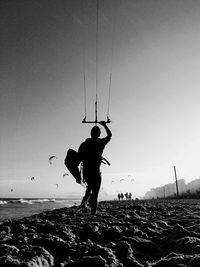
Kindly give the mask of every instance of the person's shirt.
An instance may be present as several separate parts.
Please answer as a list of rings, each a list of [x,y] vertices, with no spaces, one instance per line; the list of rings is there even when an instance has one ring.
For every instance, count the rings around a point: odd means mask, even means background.
[[[100,165],[102,158],[103,151],[106,145],[110,140],[112,138],[109,136],[104,137],[106,138],[87,138],[80,146],[78,152],[80,159],[83,163],[87,164]]]

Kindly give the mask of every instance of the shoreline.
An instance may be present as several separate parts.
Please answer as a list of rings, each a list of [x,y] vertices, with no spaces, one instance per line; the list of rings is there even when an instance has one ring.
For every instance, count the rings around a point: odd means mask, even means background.
[[[100,201],[97,211],[97,215],[90,215],[90,211],[86,211],[82,213],[78,206],[67,207],[47,211],[17,220],[13,219],[4,221],[0,223],[0,266],[16,266],[21,265],[39,267],[57,266],[68,267],[85,266],[126,267],[133,266],[140,267],[144,266],[147,267],[176,266],[180,264],[191,267],[200,266],[200,200],[192,200],[181,199],[177,200],[119,200]]]

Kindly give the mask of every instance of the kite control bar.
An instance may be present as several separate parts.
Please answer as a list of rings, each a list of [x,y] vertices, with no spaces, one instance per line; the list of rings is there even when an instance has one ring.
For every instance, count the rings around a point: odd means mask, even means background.
[[[85,116],[84,119],[83,118],[82,123],[99,123],[102,122],[97,120],[91,121],[87,121]],[[107,117],[107,121],[105,121],[106,125],[108,123],[111,123],[111,119],[110,121],[109,117]]]

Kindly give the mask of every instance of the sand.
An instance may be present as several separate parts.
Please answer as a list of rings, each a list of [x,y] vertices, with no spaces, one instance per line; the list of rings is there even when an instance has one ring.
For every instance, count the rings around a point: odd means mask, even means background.
[[[43,266],[64,266],[68,267],[83,266],[93,266],[97,267],[110,266],[114,267],[119,266],[129,267],[133,266],[160,267],[166,266],[193,267],[200,266],[200,200],[170,200],[128,201],[125,200],[121,201],[107,201],[99,203],[97,215],[92,216],[89,211],[82,212],[77,206],[48,211],[29,217],[18,220],[6,220],[0,224],[0,266],[30,266],[34,267]]]

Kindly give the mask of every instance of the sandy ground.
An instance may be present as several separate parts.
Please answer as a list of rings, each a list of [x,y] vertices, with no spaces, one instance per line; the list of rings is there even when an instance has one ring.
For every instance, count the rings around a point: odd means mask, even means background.
[[[98,214],[94,216],[90,215],[90,210],[83,212],[76,206],[49,211],[36,215],[18,220],[9,220],[5,221],[0,224],[0,266],[30,266],[34,267],[43,266],[47,267],[50,266],[93,266],[97,267],[110,266],[129,267],[133,266],[160,267],[166,266],[193,267],[200,266],[200,200],[174,200],[128,201],[110,201],[100,202],[98,208]]]

